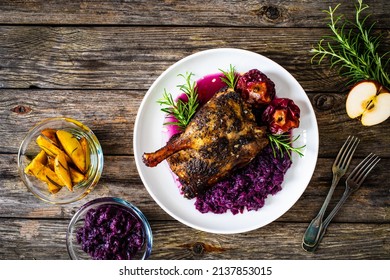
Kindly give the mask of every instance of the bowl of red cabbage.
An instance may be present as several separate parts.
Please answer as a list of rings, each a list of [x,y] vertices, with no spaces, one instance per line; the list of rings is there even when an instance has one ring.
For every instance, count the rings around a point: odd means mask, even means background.
[[[119,198],[111,197],[106,197],[93,200],[83,205],[75,214],[72,218],[68,226],[66,241],[68,252],[71,259],[80,260],[146,260],[151,254],[153,240],[151,228],[148,221],[142,212],[135,206],[129,202]]]

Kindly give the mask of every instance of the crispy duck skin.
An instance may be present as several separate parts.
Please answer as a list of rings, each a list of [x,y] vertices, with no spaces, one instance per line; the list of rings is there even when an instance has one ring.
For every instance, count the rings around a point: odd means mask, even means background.
[[[238,93],[231,89],[224,89],[217,93],[205,104],[198,111],[185,129],[183,133],[176,135],[169,140],[165,146],[152,153],[144,153],[143,158],[145,165],[152,167],[166,159],[171,169],[177,176],[182,186],[182,191],[187,198],[192,198],[208,190],[216,183],[227,176],[233,171],[246,165],[268,144],[265,127],[259,127],[251,110]]]

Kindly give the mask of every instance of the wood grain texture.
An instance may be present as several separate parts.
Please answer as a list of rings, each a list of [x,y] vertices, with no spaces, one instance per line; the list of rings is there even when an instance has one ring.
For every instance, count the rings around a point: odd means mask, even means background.
[[[307,92],[346,92],[346,78],[340,78],[336,70],[330,70],[327,62],[320,65],[310,63],[311,56],[310,50],[328,30],[324,29],[315,30],[318,37],[313,35],[313,30],[309,28],[282,29],[268,28],[226,28],[208,27],[204,28],[184,27],[65,27],[19,26],[0,26],[0,66],[0,88],[97,89],[134,89],[146,91],[157,77],[170,66],[186,56],[206,49],[228,47],[245,49],[264,55],[278,63],[291,73]],[[384,31],[381,47],[384,53],[389,47],[390,32]]]
[[[73,118],[81,121],[93,130],[102,145],[104,154],[133,154],[132,144],[134,123],[137,112],[144,93],[139,91],[82,91],[30,90],[19,91],[7,90],[2,90],[2,97],[0,100],[0,115],[2,119],[0,126],[0,133],[5,136],[3,140],[0,144],[0,152],[6,152],[17,153],[18,147],[28,130],[44,119],[41,117],[53,117],[64,116]]]
[[[0,24],[19,24],[102,25],[149,25],[182,26],[228,26],[255,27],[322,27],[327,23],[326,14],[321,10],[327,10],[329,6],[336,7],[335,1],[295,1],[291,0],[261,1],[254,0],[244,1],[236,1],[219,0],[207,1],[186,0],[177,1],[173,0],[160,1],[156,0],[148,1],[137,0],[125,1],[102,1],[81,0],[66,2],[58,0],[6,0],[0,2]],[[389,1],[364,0],[369,6],[374,19],[378,20],[377,27],[387,28],[390,24],[390,20],[386,12],[390,9]],[[343,14],[347,14],[354,10],[354,1],[340,0],[336,2],[342,4],[337,11]]]
[[[68,223],[80,206],[91,199],[107,196],[117,196],[132,202],[143,211],[151,224],[154,235],[153,259],[390,259],[390,209],[388,171],[390,167],[389,127],[390,119],[374,127],[364,127],[356,120],[349,119],[345,111],[346,94],[348,90],[347,79],[342,77],[324,61],[321,65],[311,64],[311,48],[324,36],[330,34],[324,9],[336,5],[334,1],[279,0],[273,1],[232,1],[220,0],[208,1],[182,0],[120,1],[92,0],[61,1],[57,0],[2,0],[0,6],[0,259],[69,259],[66,249],[65,236]],[[222,47],[241,48],[261,54],[277,62],[293,75],[305,90],[316,114],[319,130],[319,156],[313,176],[304,193],[291,209],[274,222],[264,227],[247,233],[227,235],[206,233],[183,225],[164,212],[145,189],[136,169],[133,146],[134,121],[144,95],[160,74],[177,61],[191,54],[208,49]],[[81,201],[68,205],[60,206],[44,203],[29,193],[19,177],[17,169],[17,152],[22,139],[32,126],[43,119],[57,116],[68,116],[83,122],[95,132],[103,148],[105,165],[102,177],[94,191]],[[376,152],[382,159],[359,190],[351,196],[331,223],[318,251],[314,255],[301,250],[302,236],[311,219],[317,214],[328,192],[332,178],[331,166],[340,147],[348,135],[359,136],[361,142],[351,164],[351,168],[370,152]],[[380,52],[384,53],[390,49],[390,1],[365,0],[372,15],[367,22],[376,21],[375,34],[382,34]],[[340,0],[339,12],[353,18],[355,1]],[[333,207],[345,188],[341,179],[328,209]]]
[[[184,259],[191,260],[204,259],[208,260],[217,259],[310,259],[387,259],[390,254],[390,246],[389,239],[390,229],[388,225],[376,224],[348,224],[340,223],[331,225],[318,250],[314,253],[307,253],[301,247],[302,235],[306,228],[306,224],[276,222],[257,230],[242,234],[225,235],[209,234],[189,228],[175,221],[151,221],[151,227],[153,232],[154,244],[150,259]],[[22,220],[8,220],[0,219],[1,224],[5,226],[0,228],[0,259],[50,259],[69,259],[65,243],[65,235],[69,220],[42,220],[38,219]],[[17,235],[19,240],[14,240]]]

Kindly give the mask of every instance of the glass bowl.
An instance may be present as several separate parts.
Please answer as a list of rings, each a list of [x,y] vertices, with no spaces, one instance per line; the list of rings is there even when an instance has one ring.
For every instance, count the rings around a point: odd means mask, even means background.
[[[54,204],[65,204],[77,201],[84,197],[94,189],[101,176],[104,162],[102,149],[98,140],[93,131],[83,124],[73,119],[61,117],[46,119],[34,126],[26,135],[20,146],[18,154],[18,170],[22,180],[29,190],[37,197],[46,202]],[[25,172],[26,168],[31,162],[43,149],[38,145],[36,141],[43,131],[48,129],[61,130],[69,132],[78,139],[85,138],[87,143],[89,157],[88,155],[89,162],[88,166],[80,180],[73,184],[73,189],[71,192],[65,185],[61,188],[54,182],[57,189],[54,191],[49,191],[49,186],[53,189],[52,180],[48,181],[50,178],[45,182],[35,176]],[[47,156],[44,161],[51,161],[51,171],[53,168],[53,157]],[[47,150],[45,156],[49,154]],[[45,166],[50,166],[47,162]],[[70,167],[66,170],[70,171]],[[73,171],[77,169],[73,167]]]
[[[68,226],[66,237],[66,243],[68,252],[71,259],[76,260],[106,259],[110,260],[119,259],[146,260],[151,254],[153,240],[151,228],[148,221],[142,212],[134,205],[122,199],[114,197],[106,197],[93,200],[83,205],[75,214],[72,218]]]

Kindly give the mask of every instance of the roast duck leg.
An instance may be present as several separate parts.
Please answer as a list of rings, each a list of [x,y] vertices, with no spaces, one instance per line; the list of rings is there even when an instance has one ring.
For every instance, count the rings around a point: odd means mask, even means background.
[[[166,159],[171,169],[177,176],[182,186],[182,191],[187,198],[193,198],[209,189],[220,180],[227,177],[233,171],[244,166],[253,160],[256,155],[269,143],[266,136],[265,127],[258,127],[254,115],[246,102],[241,98],[240,94],[231,89],[223,89],[215,94],[210,100],[199,109],[183,132],[172,137],[165,146],[154,152],[143,154],[143,160],[146,166],[153,167]]]

